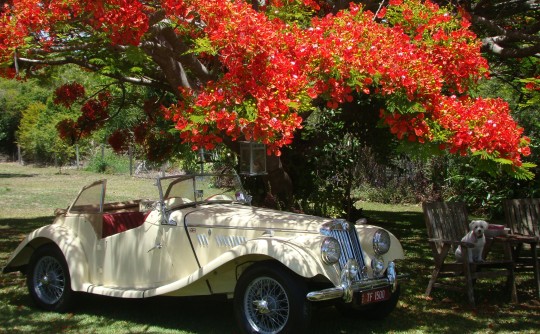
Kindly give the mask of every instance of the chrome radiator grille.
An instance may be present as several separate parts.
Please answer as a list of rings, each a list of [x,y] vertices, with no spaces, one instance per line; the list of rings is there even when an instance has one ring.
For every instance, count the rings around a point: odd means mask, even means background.
[[[357,232],[353,224],[351,224],[342,219],[336,219],[331,222],[323,226],[320,233],[337,239],[341,247],[341,256],[339,260],[340,268],[343,268],[349,259],[354,259],[358,262],[359,268],[364,268],[365,266],[363,255]],[[362,270],[360,270],[356,279],[361,280]]]

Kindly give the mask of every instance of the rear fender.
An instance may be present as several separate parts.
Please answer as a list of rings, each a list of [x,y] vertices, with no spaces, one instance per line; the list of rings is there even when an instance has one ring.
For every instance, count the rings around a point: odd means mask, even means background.
[[[72,290],[77,291],[82,291],[84,283],[89,280],[88,262],[82,246],[79,239],[70,229],[57,225],[47,225],[32,232],[22,241],[13,253],[8,260],[6,266],[2,269],[3,273],[19,270],[28,264],[32,255],[36,249],[45,244],[52,243],[56,244],[62,252],[67,262],[71,279]]]

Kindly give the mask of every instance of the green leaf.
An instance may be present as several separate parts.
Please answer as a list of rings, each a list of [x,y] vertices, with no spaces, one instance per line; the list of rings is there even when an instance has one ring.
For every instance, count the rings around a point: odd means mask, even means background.
[[[139,74],[143,72],[143,69],[140,67],[133,67],[129,70],[133,73],[135,73]]]
[[[297,109],[299,109],[300,105],[298,102],[290,101],[288,104],[289,107],[296,110]]]
[[[89,60],[89,63],[92,64],[96,65],[101,66],[105,65],[106,63],[103,59],[99,58],[93,58]]]
[[[530,169],[531,168],[536,167],[536,165],[531,163],[523,163],[523,165],[519,167],[515,167],[509,170],[508,173],[513,177],[519,180],[530,180],[534,179],[535,175]]]
[[[244,103],[244,108],[246,113],[246,117],[248,121],[253,122],[257,118],[258,114],[258,113],[257,109],[255,105],[248,102],[249,103]]]
[[[147,63],[149,59],[148,58],[148,57],[143,51],[136,47],[132,46],[130,46],[126,51],[126,59],[130,62],[134,64],[140,64],[142,65]]]
[[[202,38],[199,38],[194,41],[195,45],[188,53],[193,53],[198,54],[203,53],[207,53],[211,55],[217,55],[217,49],[213,47],[213,46],[209,38],[205,37],[200,37]]]
[[[407,95],[403,94],[397,92],[389,97],[386,102],[386,106],[387,110],[393,113],[407,114],[412,113],[420,113],[425,111],[425,110],[420,103],[408,100]]]
[[[195,115],[193,114],[189,116],[189,118],[193,123],[200,124],[205,122],[205,116],[203,115]]]

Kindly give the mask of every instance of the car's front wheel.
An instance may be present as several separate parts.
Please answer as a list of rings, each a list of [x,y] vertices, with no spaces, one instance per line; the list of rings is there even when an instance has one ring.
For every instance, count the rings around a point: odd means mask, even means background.
[[[67,310],[70,305],[73,295],[68,267],[63,255],[56,245],[48,244],[37,249],[31,257],[27,274],[27,287],[32,298],[38,306],[46,310],[60,312]]]
[[[236,319],[243,333],[302,333],[306,331],[309,325],[311,313],[311,304],[306,298],[307,288],[304,281],[286,268],[276,263],[265,262],[253,265],[242,274],[236,285],[234,299],[234,304]]]

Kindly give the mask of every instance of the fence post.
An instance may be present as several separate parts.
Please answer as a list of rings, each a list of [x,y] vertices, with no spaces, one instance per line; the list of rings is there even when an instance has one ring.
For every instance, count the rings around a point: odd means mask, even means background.
[[[79,148],[78,144],[75,145],[76,153],[76,168],[78,171],[79,167],[79,162],[80,164],[79,155]]]
[[[17,144],[18,161],[18,162],[20,165],[24,165],[24,164],[21,153],[21,148],[19,144]]]
[[[129,161],[129,171],[131,177],[133,174],[133,159],[132,150],[132,146],[130,143],[128,147]]]

